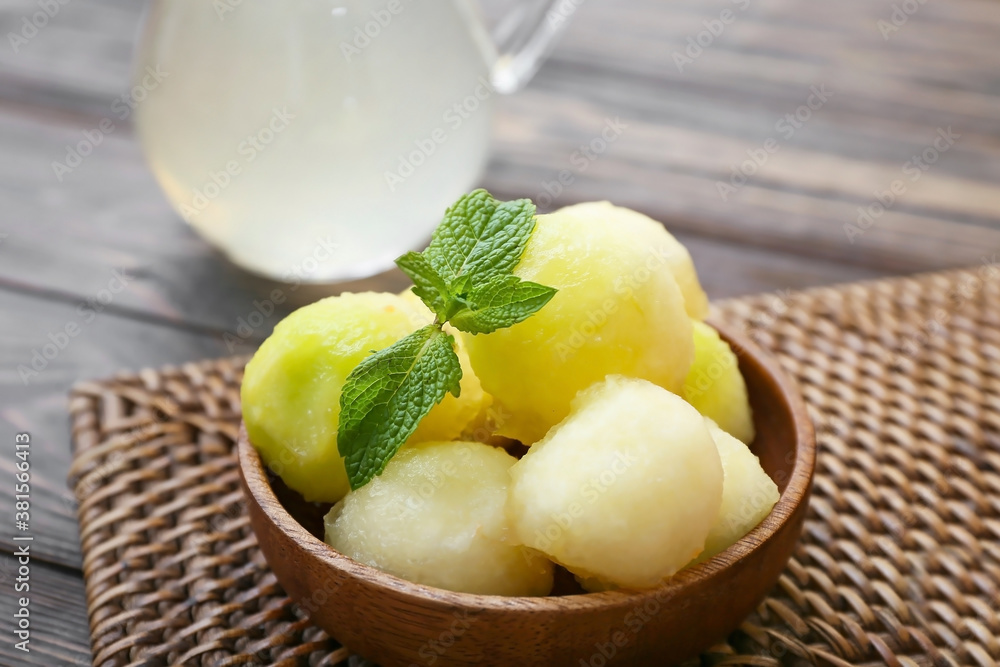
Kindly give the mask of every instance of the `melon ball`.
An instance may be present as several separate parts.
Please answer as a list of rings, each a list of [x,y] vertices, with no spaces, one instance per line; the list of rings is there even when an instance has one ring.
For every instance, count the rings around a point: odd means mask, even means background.
[[[704,560],[725,550],[753,529],[768,515],[780,496],[777,486],[763,469],[757,456],[753,454],[747,446],[709,420],[707,421],[721,459],[724,475],[722,503],[717,519],[706,540],[705,550],[698,560]]]
[[[241,391],[243,415],[249,438],[261,455],[265,464],[308,501],[336,503],[349,489],[346,471],[337,447],[341,389],[349,373],[374,350],[383,349],[430,322],[429,315],[398,295],[368,292],[331,297],[299,309],[280,322],[247,365]],[[467,425],[460,420],[473,418],[480,412],[481,389],[467,359],[463,365],[462,398],[447,397],[428,414],[411,440],[453,438]]]
[[[704,418],[681,398],[645,380],[612,376],[581,393],[574,402],[571,414],[547,434],[511,469],[512,483],[507,509],[519,539],[567,568],[580,578],[603,582],[602,587],[648,588],[658,585],[702,552],[707,537],[718,516],[723,487],[723,471],[717,449]]]
[[[724,430],[744,443],[751,443],[756,435],[745,381],[740,372],[737,357],[726,341],[722,340],[717,331],[705,323],[694,321],[693,326],[695,355],[694,360],[684,384],[682,395],[701,413],[712,420]]]
[[[641,216],[608,217],[578,214],[580,207],[572,207],[538,217],[536,227],[514,273],[523,279],[557,288],[559,292],[537,313],[520,324],[485,335],[463,335],[473,367],[484,388],[510,417],[499,425],[498,434],[532,444],[569,414],[571,401],[578,392],[612,373],[645,379],[679,394],[693,358],[692,323],[686,312],[684,300],[672,270],[673,240],[661,226]]]
[[[460,592],[513,596],[541,596],[549,593],[553,584],[553,565],[542,556],[514,542],[504,509],[510,483],[509,470],[516,460],[501,449],[474,442],[434,442],[404,447],[389,463],[382,475],[359,489],[351,492],[326,516],[326,542],[345,556],[413,582]]]
[[[571,216],[578,220],[590,219],[600,224],[608,224],[630,230],[634,230],[646,238],[650,252],[654,252],[661,257],[673,274],[684,297],[686,310],[691,319],[702,320],[708,315],[709,301],[701,285],[691,256],[687,248],[665,229],[662,224],[639,212],[628,208],[616,206],[607,201],[578,203],[556,211],[557,214]]]

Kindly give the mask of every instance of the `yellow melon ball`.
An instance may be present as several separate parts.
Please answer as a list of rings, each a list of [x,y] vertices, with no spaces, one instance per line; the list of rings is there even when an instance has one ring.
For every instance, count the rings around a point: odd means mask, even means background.
[[[594,215],[577,215],[573,207],[540,217],[515,272],[520,278],[559,289],[551,301],[526,321],[487,335],[463,335],[473,367],[484,388],[510,417],[500,424],[498,433],[530,444],[540,439],[548,429],[567,416],[571,401],[578,392],[612,373],[645,379],[679,393],[693,358],[691,322],[685,311],[684,300],[669,263],[662,254],[673,242],[661,226],[628,216],[616,221]]]
[[[704,418],[680,397],[644,380],[612,376],[581,393],[569,417],[555,427],[510,470],[513,479],[507,509],[519,539],[566,567],[580,578],[603,582],[602,587],[654,587],[700,554],[718,514],[723,490],[723,473],[719,455]]]
[[[706,541],[705,550],[698,560],[704,560],[728,548],[760,523],[768,515],[780,496],[777,486],[762,468],[759,460],[747,446],[708,420],[709,428],[719,452],[724,472],[722,503],[717,519]]]
[[[403,447],[381,474],[365,486],[348,494],[325,518],[327,544],[355,560],[413,582],[454,591],[491,595],[538,596],[549,594],[553,583],[552,562],[513,541],[504,509],[510,481],[509,470],[516,460],[501,449],[474,442],[435,442]]]
[[[265,464],[293,489],[301,493],[307,501],[337,502],[350,488],[337,445],[341,389],[349,373],[374,350],[382,350],[428,323],[427,315],[398,295],[383,293],[348,293],[328,298],[297,310],[279,324],[247,365],[241,392],[244,421],[251,441],[259,451]],[[469,397],[441,403],[425,417],[431,421],[424,427],[423,438],[455,437],[466,425],[452,422],[467,414],[470,421],[479,411],[478,382],[470,371],[462,383],[463,394],[468,386]]]
[[[682,395],[705,416],[711,419],[724,430],[744,443],[751,443],[756,435],[745,381],[740,372],[737,357],[728,344],[721,338],[716,330],[706,324],[695,321],[693,325],[695,356],[684,386]]]
[[[701,285],[690,252],[657,221],[637,211],[627,208],[614,205],[607,201],[598,201],[575,204],[556,211],[558,215],[570,216],[578,220],[590,220],[624,229],[630,233],[641,234],[647,242],[650,253],[665,263],[673,274],[684,297],[686,310],[692,319],[703,320],[708,314],[709,304],[708,299]]]

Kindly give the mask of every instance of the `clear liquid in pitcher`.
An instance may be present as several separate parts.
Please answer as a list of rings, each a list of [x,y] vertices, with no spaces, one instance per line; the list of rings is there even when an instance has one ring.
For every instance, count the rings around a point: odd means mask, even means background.
[[[323,282],[366,276],[388,268],[401,253],[422,246],[447,206],[475,184],[487,158],[494,93],[489,83],[490,50],[484,43],[467,0],[243,0],[220,13],[220,3],[201,0],[158,0],[153,7],[137,71],[157,66],[166,77],[135,109],[136,128],[153,171],[176,211],[244,268],[275,278]]]

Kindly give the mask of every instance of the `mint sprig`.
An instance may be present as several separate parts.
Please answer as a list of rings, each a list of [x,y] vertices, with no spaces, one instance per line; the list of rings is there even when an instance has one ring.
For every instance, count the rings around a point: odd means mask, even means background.
[[[523,321],[544,307],[556,293],[555,289],[520,279],[513,275],[535,226],[535,206],[528,199],[500,202],[482,188],[464,196],[447,210],[426,251],[406,253],[396,261],[400,269],[414,281],[413,291],[436,315],[436,321],[365,359],[350,373],[341,392],[338,449],[345,462],[351,489],[359,489],[383,471],[391,458],[414,432],[421,421],[449,392],[458,398],[462,373],[452,336],[443,331],[445,322],[469,334],[487,334]]]
[[[346,468],[352,488],[359,488],[383,471],[386,464],[416,429],[419,421],[449,392],[459,397],[462,370],[454,348],[454,338],[435,325],[428,325],[365,359],[350,375],[341,393],[341,409],[338,436],[338,448],[345,461]]]

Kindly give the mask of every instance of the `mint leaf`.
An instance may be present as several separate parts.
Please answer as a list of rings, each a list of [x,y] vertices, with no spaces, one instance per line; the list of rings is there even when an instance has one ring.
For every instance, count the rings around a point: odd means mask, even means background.
[[[528,240],[535,226],[535,205],[528,199],[500,202],[485,190],[479,189],[463,197],[446,211],[445,218],[435,231],[428,249],[424,253],[439,275],[453,286],[459,277],[468,276],[474,283],[483,282],[495,276],[511,273],[520,260]]]
[[[413,291],[438,317],[439,321],[443,322],[447,317],[449,294],[449,286],[436,270],[424,253],[408,252],[396,260],[397,265],[414,283]]]
[[[528,199],[500,202],[484,190],[477,190],[465,196],[448,209],[425,251],[406,253],[395,262],[414,282],[413,292],[436,314],[436,322],[362,361],[349,375],[342,390],[337,449],[344,458],[351,488],[358,489],[380,473],[426,415],[449,391],[458,397],[462,372],[454,347],[454,339],[442,330],[447,321],[466,333],[485,334],[519,323],[538,311],[557,293],[555,289],[525,281],[513,275],[536,224],[535,207]]]
[[[448,321],[459,330],[473,334],[487,334],[502,328],[509,327],[526,319],[538,311],[548,303],[557,292],[554,288],[522,280],[513,275],[501,275],[493,278],[485,284],[474,287],[467,299],[468,306],[451,317]]]
[[[358,489],[383,471],[388,462],[416,429],[421,419],[450,392],[457,397],[460,393],[461,367],[454,349],[454,338],[435,325],[429,325],[363,360],[348,376],[341,393],[338,450],[344,458],[351,489]]]

